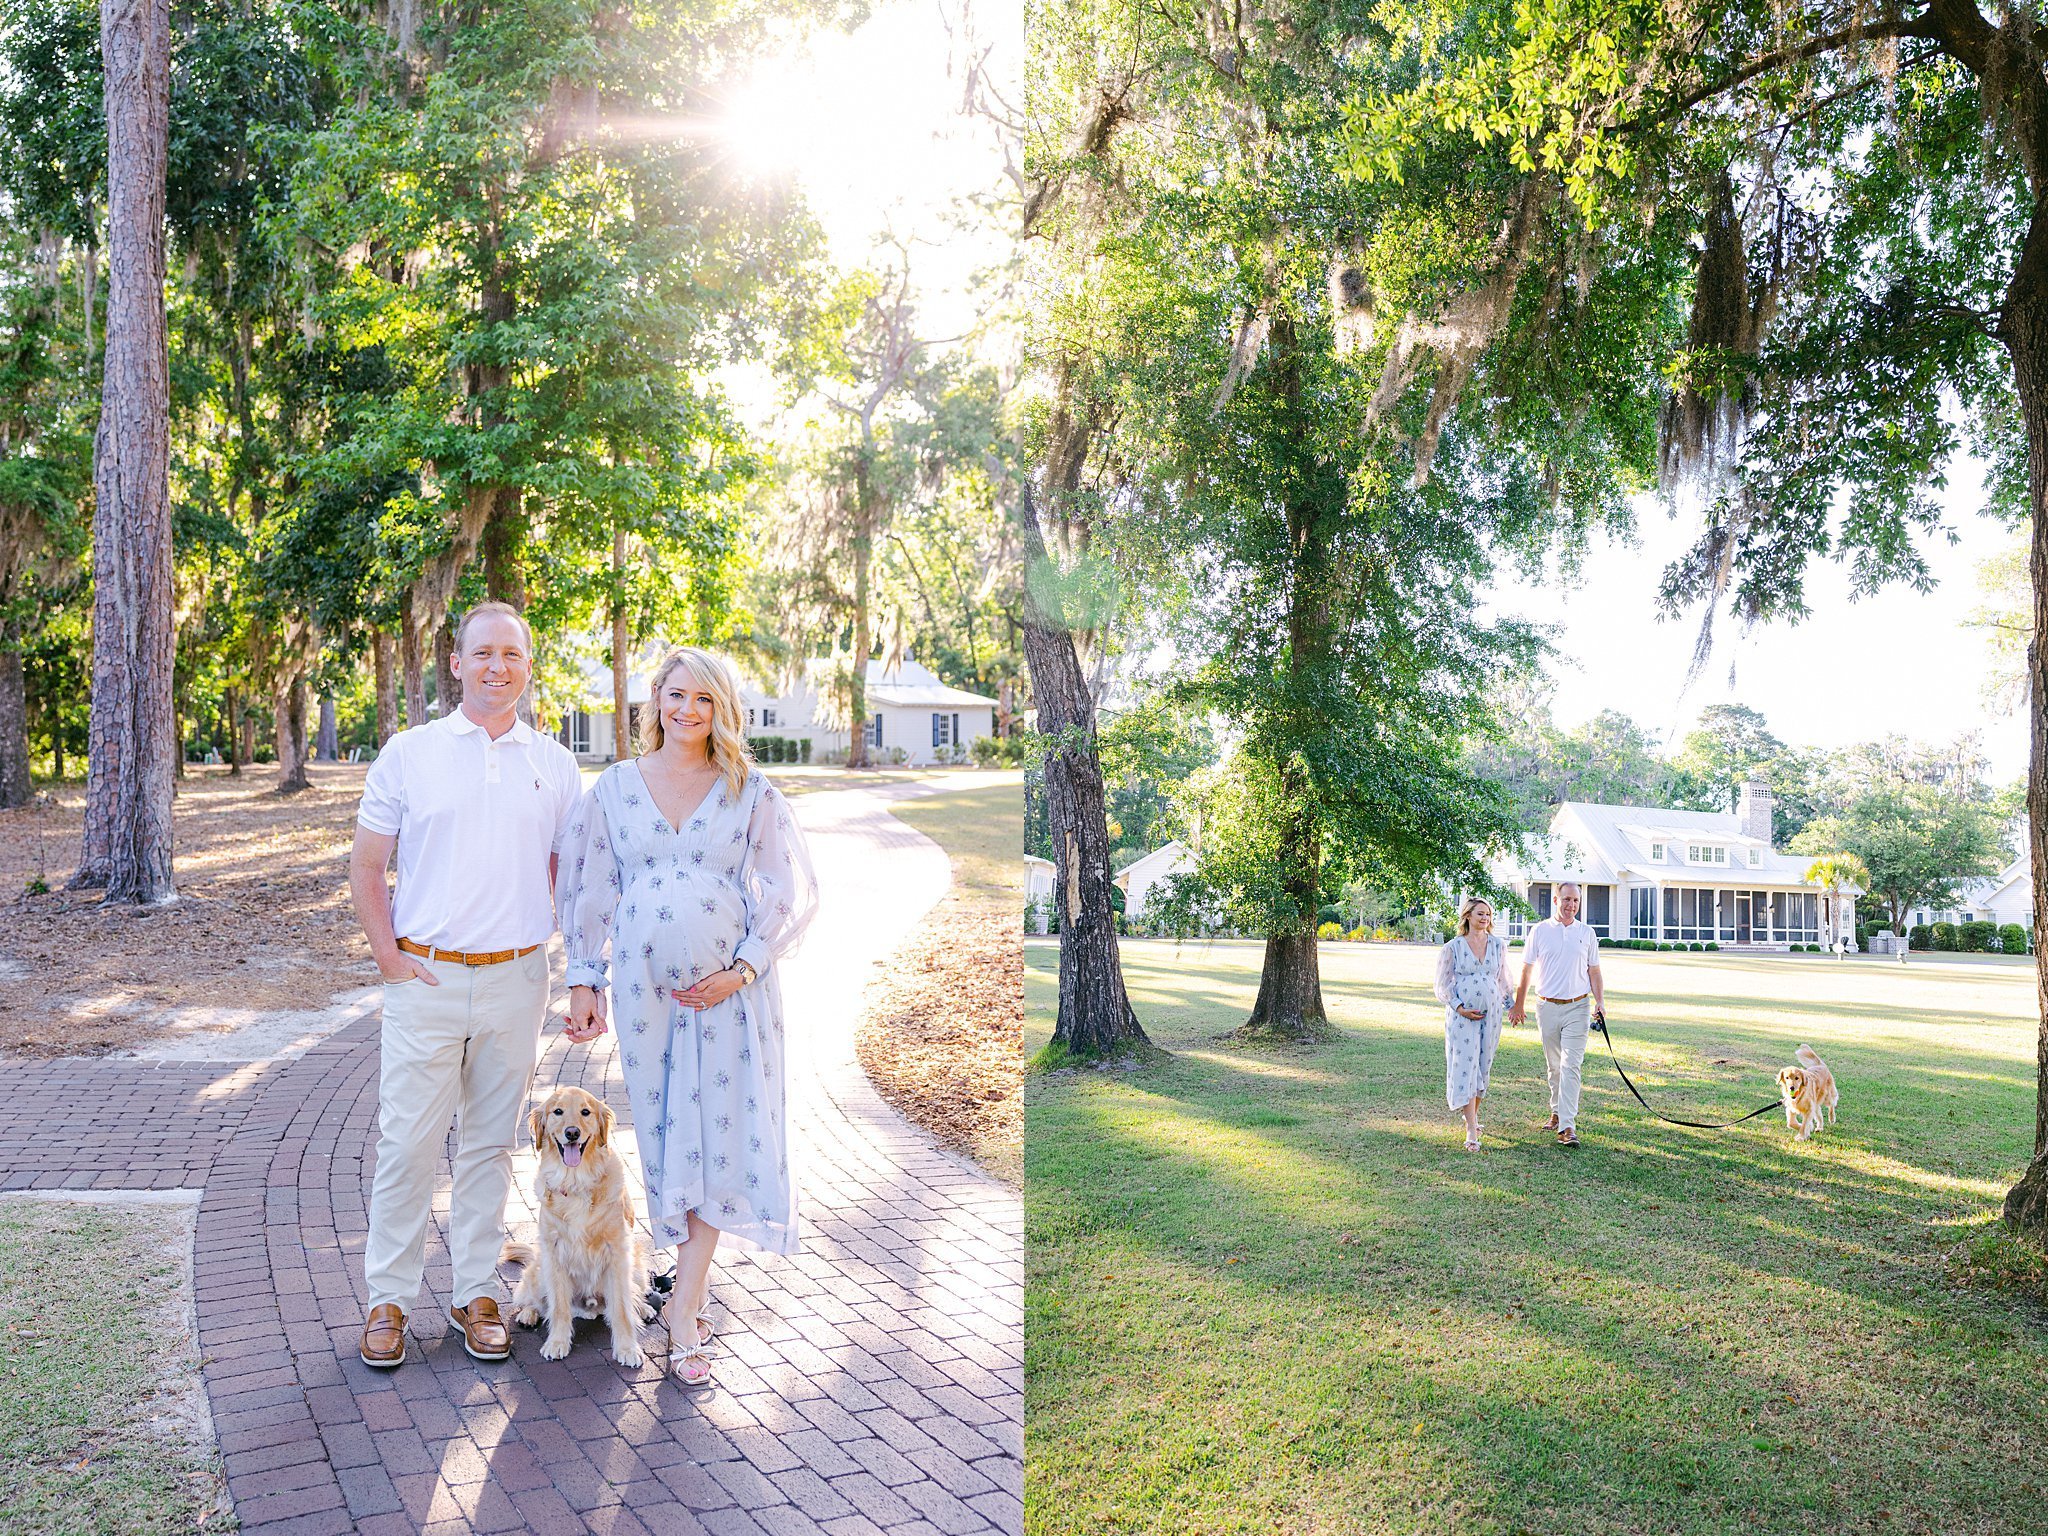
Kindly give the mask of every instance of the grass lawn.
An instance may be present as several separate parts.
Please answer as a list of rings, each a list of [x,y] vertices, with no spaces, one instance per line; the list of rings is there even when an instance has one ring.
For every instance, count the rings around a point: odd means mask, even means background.
[[[871,1081],[901,1113],[1013,1185],[1021,1179],[1023,1160],[1021,922],[1022,773],[1011,769],[978,774],[974,785],[890,804],[891,814],[938,843],[949,857],[953,887],[868,986],[858,1044],[860,1060]]]
[[[1690,1119],[1729,1118],[1776,1096],[1771,1074],[1810,1041],[1838,1074],[1840,1125],[1796,1146],[1777,1115],[1723,1133],[1667,1127],[1638,1109],[1594,1043],[1576,1155],[1535,1128],[1546,1108],[1535,1028],[1505,1029],[1485,1113],[1487,1151],[1469,1156],[1444,1094],[1441,1010],[1428,993],[1435,952],[1422,947],[1324,944],[1321,964],[1336,1041],[1314,1049],[1246,1048],[1219,1038],[1250,1011],[1259,947],[1127,943],[1123,955],[1135,1008],[1170,1060],[1034,1078],[1027,1092],[1027,1531],[1268,1533],[2043,1532],[2048,1524],[2048,1315],[2027,1294],[1973,1279],[1992,1259],[2038,1284],[2040,1270],[1993,1229],[1992,1214],[2032,1149],[2035,984],[2031,964],[1611,953],[1603,966],[1623,1063],[1653,1100]],[[1027,947],[1027,1051],[1049,1038],[1058,952]]]
[[[975,774],[976,786],[891,804],[891,814],[943,846],[951,861],[956,893],[977,907],[993,906],[1020,914],[1023,906],[1023,828],[1022,771],[990,770]],[[953,769],[949,775],[957,782],[963,773]]]
[[[7,1384],[0,1398],[0,1502],[5,1530],[52,1536],[138,1536],[233,1529],[216,1457],[197,1448],[189,1394],[198,1390],[186,1364],[188,1395],[181,1401],[159,1391],[172,1364],[164,1354],[187,1344],[183,1317],[185,1217],[165,1207],[117,1208],[13,1197],[0,1199],[0,1356]]]

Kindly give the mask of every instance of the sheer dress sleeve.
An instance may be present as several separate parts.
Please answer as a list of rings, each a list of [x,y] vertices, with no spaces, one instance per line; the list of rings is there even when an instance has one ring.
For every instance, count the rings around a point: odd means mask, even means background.
[[[745,960],[758,975],[766,975],[772,961],[794,952],[818,907],[818,886],[805,839],[787,800],[773,785],[764,782],[751,814],[747,831],[747,855],[741,871],[747,928],[734,952],[736,960]]]
[[[559,918],[566,949],[566,985],[605,988],[608,983],[607,951],[622,886],[619,862],[597,784],[591,787],[572,811],[562,835],[558,870]]]
[[[1454,993],[1454,975],[1455,959],[1452,946],[1464,940],[1455,937],[1440,948],[1435,976],[1434,995],[1440,1003],[1451,1005]]]

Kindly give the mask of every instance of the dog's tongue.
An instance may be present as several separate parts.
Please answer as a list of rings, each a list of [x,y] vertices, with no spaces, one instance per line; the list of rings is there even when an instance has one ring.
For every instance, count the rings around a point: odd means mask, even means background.
[[[567,1144],[563,1150],[563,1160],[567,1166],[574,1167],[579,1165],[583,1154],[581,1142]]]

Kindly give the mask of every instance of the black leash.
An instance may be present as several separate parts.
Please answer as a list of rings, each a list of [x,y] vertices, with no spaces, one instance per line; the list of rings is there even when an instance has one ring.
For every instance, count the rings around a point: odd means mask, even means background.
[[[1777,1110],[1781,1107],[1781,1101],[1774,1101],[1733,1121],[1717,1123],[1698,1122],[1666,1116],[1650,1105],[1622,1067],[1614,1051],[1613,1042],[1602,1011],[1594,1014],[1591,1027],[1604,1037],[1615,1069],[1639,1104],[1656,1118],[1670,1124],[1692,1128],[1711,1129],[1725,1129]]]

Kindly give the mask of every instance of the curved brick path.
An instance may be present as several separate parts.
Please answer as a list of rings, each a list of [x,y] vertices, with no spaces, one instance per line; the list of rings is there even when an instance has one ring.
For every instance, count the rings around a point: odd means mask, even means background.
[[[665,1380],[660,1356],[630,1373],[608,1359],[600,1329],[584,1323],[567,1361],[541,1361],[534,1335],[518,1329],[510,1362],[480,1365],[448,1334],[445,1167],[407,1365],[374,1373],[355,1357],[365,1303],[360,1264],[376,1108],[376,1022],[358,1022],[291,1061],[253,1064],[80,1060],[7,1064],[4,1080],[72,1110],[60,1129],[0,1123],[0,1188],[202,1188],[194,1270],[204,1376],[236,1509],[246,1530],[270,1532],[677,1532],[922,1536],[1021,1531],[1021,1216],[1017,1193],[929,1144],[876,1098],[852,1054],[857,1004],[875,958],[889,954],[947,886],[944,853],[886,814],[885,803],[930,787],[809,794],[793,801],[811,837],[827,901],[802,953],[786,965],[794,1121],[799,1131],[804,1252],[790,1259],[722,1253],[713,1288],[721,1324],[720,1391],[686,1395]],[[552,1030],[536,1081],[580,1081],[628,1113],[609,1037],[577,1047]],[[522,1157],[508,1219],[519,1228],[532,1162]]]

